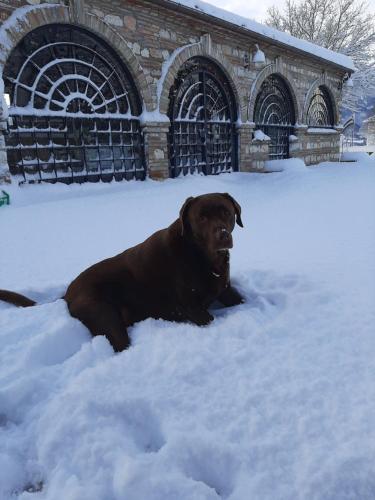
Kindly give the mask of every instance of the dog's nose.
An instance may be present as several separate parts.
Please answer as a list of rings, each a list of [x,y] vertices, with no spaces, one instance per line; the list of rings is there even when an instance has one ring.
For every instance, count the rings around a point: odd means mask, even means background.
[[[219,240],[219,241],[224,242],[229,241],[231,237],[231,235],[227,229],[223,228],[218,228],[217,232]]]

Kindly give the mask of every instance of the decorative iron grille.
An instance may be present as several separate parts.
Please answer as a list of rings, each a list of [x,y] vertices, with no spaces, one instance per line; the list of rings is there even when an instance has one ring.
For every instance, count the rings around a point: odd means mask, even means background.
[[[344,151],[351,147],[355,146],[355,125],[354,114],[353,116],[349,118],[344,122],[343,127],[340,138],[341,150]]]
[[[169,138],[170,162],[170,171],[172,177],[187,173],[200,172],[206,175],[232,171],[237,169],[237,145],[236,122],[237,116],[235,100],[230,85],[225,76],[217,66],[207,59],[201,58],[193,58],[185,63],[180,71],[170,92],[170,100],[169,115],[171,122]]]
[[[141,109],[140,99],[129,72],[112,48],[88,31],[71,25],[49,25],[30,32],[14,49],[5,67],[4,75],[6,90],[11,99],[10,114],[12,123],[6,139],[8,160],[11,173],[22,177],[26,182],[45,181],[83,182],[87,181],[133,179],[143,179],[145,175],[142,138],[139,120]]]
[[[270,75],[262,84],[256,99],[254,111],[254,119],[257,129],[261,130],[270,137],[271,141],[269,149],[269,155],[270,159],[284,159],[289,157],[289,136],[293,133],[295,121],[295,114],[293,102],[290,92],[282,78],[276,75]]]
[[[328,92],[323,86],[319,86],[315,91],[310,101],[307,113],[307,123],[309,127],[324,128],[332,128],[334,124],[334,114],[332,102],[330,96]]]

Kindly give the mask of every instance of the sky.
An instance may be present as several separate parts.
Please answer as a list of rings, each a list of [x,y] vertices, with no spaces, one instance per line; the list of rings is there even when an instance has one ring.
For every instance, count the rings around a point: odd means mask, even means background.
[[[270,6],[275,5],[281,5],[284,3],[277,0],[264,0],[260,1],[252,0],[205,0],[206,2],[222,8],[234,13],[253,19],[259,22],[264,21],[267,16],[267,10]],[[375,13],[375,0],[369,0],[368,3],[371,11]]]

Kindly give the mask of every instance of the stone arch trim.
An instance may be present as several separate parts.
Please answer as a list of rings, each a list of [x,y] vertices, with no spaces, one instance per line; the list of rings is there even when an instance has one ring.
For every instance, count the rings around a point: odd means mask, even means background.
[[[307,121],[307,114],[309,105],[312,97],[316,89],[321,86],[325,88],[329,95],[333,108],[334,126],[338,124],[340,120],[339,111],[339,107],[336,101],[335,94],[333,90],[330,86],[325,72],[320,77],[313,82],[305,96],[305,98],[302,113],[302,118],[301,122],[306,125]]]
[[[85,11],[77,18],[69,7],[58,4],[41,4],[37,5],[15,10],[8,20],[4,22],[0,29],[0,39],[5,41],[0,47],[0,74],[13,48],[21,41],[21,39],[33,30],[44,25],[56,23],[61,24],[65,23],[80,26],[92,32],[106,41],[114,50],[127,67],[133,79],[140,96],[144,110],[152,109],[153,102],[148,80],[144,71],[133,51],[129,48],[125,39],[113,28],[107,23],[95,15]]]
[[[226,59],[217,49],[212,46],[209,36],[206,35],[201,41],[194,44],[188,45],[175,51],[175,55],[173,60],[170,64],[168,69],[161,84],[159,104],[159,113],[167,115],[169,104],[169,95],[170,89],[173,85],[178,72],[185,62],[194,57],[204,57],[209,59],[218,65],[222,70],[230,83],[236,102],[238,118],[242,120],[246,120],[246,109],[241,108],[240,87],[237,77],[234,72],[232,67]]]
[[[281,77],[287,86],[290,92],[294,107],[296,120],[296,123],[300,121],[300,106],[297,98],[298,94],[297,86],[293,78],[288,71],[284,70],[281,63],[278,59],[277,61],[266,66],[260,71],[252,85],[250,92],[250,94],[247,111],[247,119],[249,122],[253,122],[254,111],[256,98],[263,83],[267,78],[273,74],[275,74]]]

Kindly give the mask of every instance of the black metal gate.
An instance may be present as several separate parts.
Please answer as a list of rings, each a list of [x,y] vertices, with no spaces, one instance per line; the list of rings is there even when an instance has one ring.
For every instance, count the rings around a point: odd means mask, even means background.
[[[201,58],[193,58],[185,63],[178,75],[170,93],[169,117],[171,121],[169,140],[170,173],[172,177],[193,172],[201,172],[207,175],[237,170],[237,141],[236,126],[237,114],[235,100],[231,87],[225,76],[217,66],[207,59]]]
[[[290,92],[283,80],[278,75],[271,75],[262,84],[256,99],[254,111],[254,121],[257,129],[261,130],[272,139],[269,149],[269,157],[271,160],[276,159],[284,159],[289,157],[289,136],[293,133],[295,121],[295,114],[293,102]]]
[[[9,167],[12,174],[27,182],[48,181],[79,182],[104,180],[141,179],[145,178],[145,167],[139,118],[141,107],[139,96],[129,72],[112,48],[88,31],[71,25],[48,25],[30,32],[11,53],[4,70],[5,92],[9,94],[11,103],[10,110],[11,124],[6,140]]]

